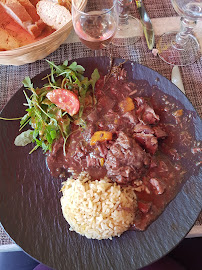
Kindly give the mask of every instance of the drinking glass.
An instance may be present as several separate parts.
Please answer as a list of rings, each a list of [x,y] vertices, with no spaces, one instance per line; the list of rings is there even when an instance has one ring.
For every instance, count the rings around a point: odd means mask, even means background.
[[[117,29],[118,21],[117,0],[83,0],[85,1],[77,0],[72,0],[72,17],[74,29],[76,33],[79,37],[82,43],[91,49],[96,50],[106,47],[110,42],[114,36]]]
[[[179,32],[172,32],[166,33],[161,36],[157,45],[158,53],[161,59],[165,61],[166,63],[179,66],[183,66],[191,64],[195,62],[200,56],[200,47],[199,43],[196,38],[193,34],[193,29],[196,24],[197,20],[202,19],[202,0],[171,0],[172,4],[176,11],[181,17],[181,28]]]
[[[131,15],[130,14],[130,8],[133,2],[135,3],[135,0],[118,0],[118,13],[119,17],[118,24],[118,28],[114,38],[112,42],[114,46],[126,46],[135,44],[140,38],[143,34],[143,29],[140,21],[136,18]]]

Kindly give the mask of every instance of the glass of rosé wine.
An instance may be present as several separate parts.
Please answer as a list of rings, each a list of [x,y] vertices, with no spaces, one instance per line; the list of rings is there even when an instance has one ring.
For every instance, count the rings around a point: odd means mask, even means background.
[[[74,29],[79,38],[80,38],[81,42],[91,49],[98,50],[105,47],[110,43],[114,36],[116,32],[118,23],[118,15],[117,0],[72,0],[72,18]]]

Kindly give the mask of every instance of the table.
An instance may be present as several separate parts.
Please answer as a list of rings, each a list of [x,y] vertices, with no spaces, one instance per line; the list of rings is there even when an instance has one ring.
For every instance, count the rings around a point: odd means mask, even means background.
[[[48,60],[53,61],[58,64],[67,59],[71,60],[71,59],[96,56],[111,56],[133,60],[149,67],[153,69],[169,79],[171,75],[172,66],[168,65],[155,56],[148,49],[144,37],[139,38],[138,42],[127,47],[118,48],[111,45],[106,49],[103,49],[99,51],[92,51],[81,44],[73,31],[72,32],[64,44],[60,46],[60,48],[47,57]],[[43,60],[33,63],[17,67],[11,66],[0,66],[0,109],[2,109],[7,102],[22,85],[21,83],[25,76],[29,76],[32,77],[48,68],[48,64]],[[166,0],[162,1],[156,0],[144,0],[145,6],[152,20],[155,33],[155,39],[157,40],[162,33],[168,30],[179,29],[179,19],[170,2]],[[202,116],[202,58],[201,58],[192,65],[180,68],[181,73],[186,95],[196,109],[199,115]],[[195,225],[187,237],[202,236],[202,213],[201,213],[195,224]],[[0,226],[0,246],[12,244],[13,242]],[[131,10],[131,14],[139,19],[139,15],[133,3]],[[197,34],[197,35],[202,45],[202,28],[200,23]]]

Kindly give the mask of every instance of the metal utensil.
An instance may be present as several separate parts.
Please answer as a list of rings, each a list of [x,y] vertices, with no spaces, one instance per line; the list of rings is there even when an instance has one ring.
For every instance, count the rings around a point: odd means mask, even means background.
[[[147,44],[149,49],[152,50],[154,46],[154,33],[152,24],[150,19],[146,11],[142,0],[135,0],[137,6],[138,12],[139,10],[141,20],[143,27],[143,29]]]

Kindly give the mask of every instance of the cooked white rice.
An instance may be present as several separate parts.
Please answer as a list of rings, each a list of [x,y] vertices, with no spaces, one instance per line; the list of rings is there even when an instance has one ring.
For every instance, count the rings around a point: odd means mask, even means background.
[[[122,187],[112,182],[107,178],[99,180],[91,181],[88,173],[82,172],[76,179],[70,178],[67,181],[63,183],[62,191],[63,195],[61,201],[62,210],[64,217],[70,225],[70,230],[74,231],[88,238],[97,239],[112,239],[113,236],[119,236],[130,227],[134,220],[134,217],[137,204],[136,200],[136,196],[132,188]]]

